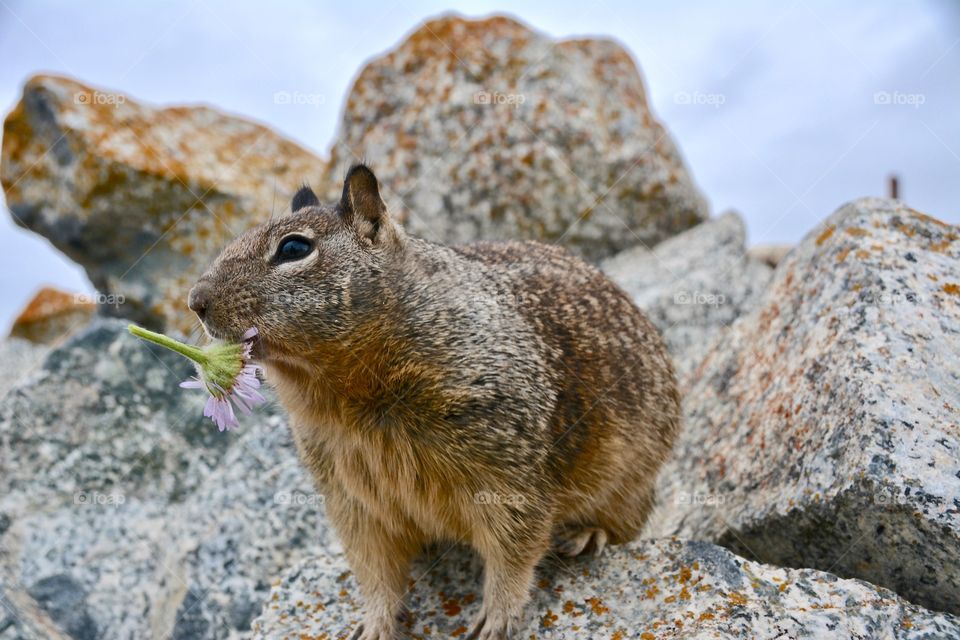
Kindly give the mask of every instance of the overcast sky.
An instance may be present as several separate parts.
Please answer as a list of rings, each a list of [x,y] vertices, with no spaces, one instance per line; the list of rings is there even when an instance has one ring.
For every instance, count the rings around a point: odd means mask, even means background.
[[[325,156],[351,81],[365,61],[395,46],[424,19],[453,9],[470,17],[506,11],[535,28],[559,38],[588,35],[613,37],[632,52],[644,76],[655,111],[672,133],[715,214],[734,207],[746,217],[751,243],[793,242],[845,201],[864,195],[883,195],[891,171],[902,177],[902,196],[911,206],[954,224],[960,221],[960,1],[831,3],[806,0],[775,2],[617,2],[613,0],[558,2],[298,2],[254,3],[199,0],[180,2],[20,2],[0,0],[0,104],[6,113],[17,102],[24,79],[39,71],[62,73],[157,104],[206,103],[262,121]],[[92,291],[82,272],[39,237],[15,227],[7,213],[0,221],[0,330],[41,284],[52,284],[74,291]],[[298,91],[322,97],[313,105],[277,105],[272,98],[276,91]]]

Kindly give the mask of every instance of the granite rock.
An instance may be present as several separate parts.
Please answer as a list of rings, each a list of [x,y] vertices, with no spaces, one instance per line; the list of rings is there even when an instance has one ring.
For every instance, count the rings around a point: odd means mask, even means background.
[[[310,544],[332,545],[322,510],[323,500],[299,464],[285,419],[273,404],[260,409],[255,416],[243,419],[239,430],[221,434],[202,414],[202,395],[176,386],[193,371],[179,356],[155,348],[130,336],[123,321],[100,319],[65,344],[52,350],[32,379],[13,388],[0,403],[0,572],[5,584],[0,595],[11,601],[13,637],[46,637],[42,625],[56,624],[65,634],[96,633],[96,637],[225,638],[246,636],[275,576],[301,558]],[[71,607],[63,605],[67,597],[79,598]],[[53,589],[69,582],[71,589]]]
[[[715,336],[756,303],[771,278],[772,271],[769,266],[746,255],[746,229],[742,218],[733,211],[721,216],[708,220],[650,249],[640,245],[624,251],[602,262],[601,267],[608,276],[624,289],[660,330],[673,357],[679,380],[684,383],[703,357],[706,349]]]
[[[185,307],[186,293],[191,285],[231,238],[286,207],[299,184],[321,174],[323,162],[301,147],[261,125],[202,106],[154,108],[121,93],[94,88],[66,78],[38,74],[26,83],[22,98],[5,120],[0,175],[8,207],[16,223],[40,234],[84,268],[103,299],[101,307],[105,313],[132,317],[143,323],[176,328],[185,333],[192,329],[193,319]]]
[[[95,640],[98,636],[98,629],[87,609],[86,592],[82,585],[65,573],[46,577],[35,582],[26,591],[72,639],[79,640]]]
[[[451,15],[427,21],[396,48],[370,62],[360,73],[347,99],[324,184],[330,187],[329,197],[338,196],[338,184],[348,166],[364,158],[371,163],[382,183],[386,203],[413,234],[444,242],[463,242],[481,239],[534,239],[560,243],[593,260],[640,242],[651,245],[706,218],[707,208],[669,134],[651,112],[642,79],[629,53],[611,40],[587,39],[556,41],[504,16],[474,21]]]
[[[49,345],[37,344],[21,338],[0,339],[0,360],[4,365],[0,370],[0,397],[6,394],[9,389],[27,380],[41,370],[44,358],[49,351]]]
[[[558,640],[588,638],[637,639],[700,638],[944,638],[960,636],[960,618],[930,612],[910,604],[890,592],[858,580],[845,580],[821,571],[786,569],[750,562],[712,543],[662,539],[609,548],[602,558],[564,562],[554,560],[541,565],[531,604],[526,608],[527,624],[516,637]],[[302,637],[346,638],[363,615],[355,580],[341,553],[327,551],[292,568],[275,585],[261,617],[254,622],[254,637],[261,640]],[[475,556],[461,547],[435,549],[417,563],[406,600],[412,615],[405,622],[410,639],[464,637],[480,606],[481,567]]]
[[[191,365],[178,355],[129,336],[123,321],[99,319],[62,345],[48,353],[28,383],[13,387],[0,404],[0,508],[27,508],[32,504],[53,505],[107,499],[118,486],[172,499],[195,488],[199,478],[216,464],[227,443],[202,417],[203,400],[199,393],[188,394],[176,386],[194,373]]]
[[[21,585],[8,574],[4,567],[0,564],[0,640],[69,640],[70,636],[59,626],[34,598],[29,595],[26,588]]]
[[[676,535],[717,541],[748,557],[783,565],[822,568],[846,577],[860,577],[931,609],[960,612],[960,380],[960,230],[915,211],[896,201],[864,198],[844,206],[813,231],[782,262],[761,301],[718,338],[697,371],[684,400],[685,425],[671,461],[663,468],[659,490],[663,506],[649,529],[650,535]]]

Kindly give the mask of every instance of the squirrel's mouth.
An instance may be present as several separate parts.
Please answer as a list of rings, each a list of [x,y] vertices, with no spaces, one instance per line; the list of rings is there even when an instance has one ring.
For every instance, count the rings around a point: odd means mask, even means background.
[[[214,325],[207,321],[201,319],[200,323],[206,335],[213,340],[228,341],[239,341],[239,336],[230,336],[216,328]]]
[[[262,361],[266,359],[267,351],[262,335],[259,333],[248,340],[251,345],[250,358],[255,361]]]
[[[253,336],[249,338],[244,338],[243,335],[232,332],[222,331],[211,323],[201,320],[201,324],[208,337],[214,340],[229,342],[242,342],[251,344],[250,355],[251,360],[258,361],[263,361],[267,356],[268,350],[263,336],[259,331]]]

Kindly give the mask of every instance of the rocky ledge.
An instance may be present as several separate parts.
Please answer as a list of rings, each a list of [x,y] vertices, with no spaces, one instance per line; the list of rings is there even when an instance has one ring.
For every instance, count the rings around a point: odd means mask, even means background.
[[[542,565],[527,613],[528,621],[516,637],[558,640],[595,639],[744,638],[943,638],[960,636],[960,619],[950,615],[933,613],[910,604],[893,593],[858,580],[846,580],[822,571],[786,569],[748,561],[715,544],[662,538],[611,548],[602,558],[568,562],[550,561]],[[253,623],[255,639],[346,638],[361,619],[362,608],[355,581],[343,556],[333,550],[307,559],[287,572],[274,585],[262,615]],[[405,624],[410,639],[464,638],[480,606],[481,565],[475,556],[463,548],[435,549],[421,560],[413,572],[407,599],[411,612]]]

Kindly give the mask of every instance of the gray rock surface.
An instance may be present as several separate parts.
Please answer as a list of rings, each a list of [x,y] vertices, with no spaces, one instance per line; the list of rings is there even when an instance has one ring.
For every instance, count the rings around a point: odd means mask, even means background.
[[[0,564],[0,640],[68,640],[69,636],[36,601],[28,594],[26,589],[8,574],[7,569]]]
[[[727,639],[752,638],[947,638],[960,636],[960,619],[950,615],[932,613],[908,603],[890,592],[857,580],[845,580],[821,571],[785,569],[749,562],[712,543],[662,539],[609,548],[604,558],[550,563],[541,567],[531,605],[526,608],[528,623],[516,637],[571,640],[584,638],[637,639],[696,638]],[[362,614],[357,585],[345,561],[338,552],[327,551],[294,567],[275,585],[261,617],[254,622],[255,639],[266,640],[289,637],[347,638]],[[437,549],[418,563],[406,601],[413,615],[406,625],[411,638],[464,637],[480,606],[481,576],[479,561],[464,548]]]
[[[0,371],[0,398],[4,395],[13,387],[19,383],[26,380],[39,371],[45,356],[49,349],[46,345],[37,344],[21,338],[8,338],[0,340],[0,361],[4,365]]]
[[[100,320],[47,355],[29,383],[12,389],[0,405],[0,510],[14,507],[17,500],[26,500],[17,510],[41,503],[46,506],[93,499],[95,494],[109,494],[117,485],[173,500],[193,488],[216,463],[229,442],[203,423],[201,395],[184,393],[176,384],[192,375],[193,367],[181,357],[158,347],[148,346],[127,333],[125,322]]]
[[[203,417],[200,393],[178,389],[177,383],[191,373],[190,365],[177,356],[149,346],[127,334],[123,321],[98,320],[89,328],[49,354],[32,382],[13,389],[0,403],[0,509],[5,524],[0,531],[0,568],[13,637],[52,637],[38,630],[52,620],[73,637],[140,638],[224,638],[245,636],[266,597],[272,578],[299,560],[308,544],[332,545],[322,513],[322,500],[300,467],[284,419],[269,407],[246,419],[238,431],[221,433]],[[33,608],[23,594],[34,595]]]
[[[87,594],[84,586],[66,574],[56,574],[38,580],[28,587],[27,592],[71,638],[78,640],[95,640],[99,634],[98,629],[87,608]]]
[[[816,567],[890,588],[913,602],[938,610],[960,612],[960,373],[960,230],[891,201],[865,198],[842,207],[805,238],[778,267],[773,280],[759,304],[719,337],[698,369],[684,400],[685,425],[673,457],[661,474],[662,510],[649,529],[649,535],[677,535],[718,541],[751,558],[791,566]]]
[[[651,250],[641,245],[626,250],[600,263],[604,272],[626,291],[661,331],[674,360],[680,382],[684,383],[703,357],[707,347],[719,332],[752,307],[766,288],[772,273],[771,267],[746,255],[746,229],[742,219],[736,212],[729,212],[719,217],[711,219],[659,244]]]
[[[425,23],[396,48],[370,62],[360,73],[347,99],[324,183],[331,189],[327,197],[338,197],[341,179],[349,165],[366,158],[382,181],[387,204],[412,233],[434,240],[460,242],[482,239],[534,239],[560,243],[589,258],[600,259],[639,242],[653,244],[699,222],[708,210],[669,134],[652,114],[642,79],[630,54],[611,40],[587,39],[556,41],[505,16],[472,21],[458,16],[446,16]]]

